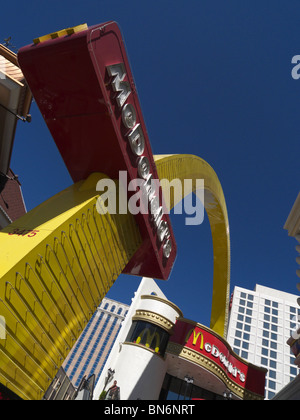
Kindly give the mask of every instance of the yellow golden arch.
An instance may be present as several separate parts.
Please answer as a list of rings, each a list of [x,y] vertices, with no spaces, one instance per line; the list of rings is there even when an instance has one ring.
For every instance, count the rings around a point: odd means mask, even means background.
[[[196,179],[204,179],[204,206],[209,219],[211,229],[213,245],[214,261],[213,295],[210,328],[222,336],[226,336],[227,329],[230,280],[230,243],[229,224],[226,204],[221,184],[213,168],[205,160],[193,155],[161,155],[155,157],[158,173],[160,179],[180,179],[182,183],[186,179],[193,179],[192,189],[184,191],[185,196],[192,192],[197,193],[196,188]],[[178,203],[181,198],[180,194],[177,196],[171,195],[170,207],[172,208]]]
[[[149,348],[150,347],[151,347],[153,340],[155,340],[155,344],[154,348],[156,353],[160,352],[159,351],[160,345],[160,337],[158,333],[159,332],[152,332],[148,329],[150,328],[145,328],[139,335],[136,341],[136,344],[138,344],[142,342],[145,336],[146,336],[146,339],[145,346]]]
[[[142,241],[134,219],[132,215],[99,215],[95,205],[100,196],[94,189],[102,174],[92,174],[87,180],[78,182],[40,205],[0,232],[0,315],[6,324],[5,337],[0,336],[0,382],[25,400],[40,400],[74,344],[103,298],[140,246]],[[213,169],[202,159],[189,155],[155,156],[158,173],[161,179],[205,179],[205,206],[209,219],[212,233],[214,254],[214,272],[211,328],[223,336],[226,330],[229,294],[230,260],[229,228],[225,201],[221,185]],[[171,207],[177,204],[178,196],[171,196]],[[192,188],[195,193],[195,181]]]

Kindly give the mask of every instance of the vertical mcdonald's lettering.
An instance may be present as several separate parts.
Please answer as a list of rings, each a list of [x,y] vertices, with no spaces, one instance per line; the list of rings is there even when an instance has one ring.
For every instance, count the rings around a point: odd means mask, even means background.
[[[137,203],[137,208],[141,201],[147,212],[131,212],[139,231],[141,244],[123,268],[121,273],[167,280],[175,262],[177,251],[176,242],[169,215],[163,212],[163,195],[162,188],[154,189],[152,180],[159,181],[158,173],[126,50],[120,29],[115,22],[108,22],[90,27],[83,25],[74,31],[61,31],[57,34],[37,38],[34,47],[28,46],[21,49],[18,54],[19,63],[37,103],[74,183],[81,182],[89,178],[91,174],[101,173],[111,180],[117,180],[121,173],[127,172],[127,185],[122,185],[133,199],[132,204]],[[128,188],[133,180],[141,181],[135,191]],[[61,68],[68,69],[62,78]],[[78,92],[72,96],[70,101],[70,92]],[[125,205],[130,211],[129,200]]]
[[[125,75],[126,77],[125,67],[123,63],[107,66],[107,69],[109,76],[113,77],[112,84],[113,90],[119,94],[116,99],[118,104],[119,108],[122,108],[124,104],[131,92],[130,85],[128,81],[124,81]]]
[[[147,198],[152,222],[156,231],[159,240],[163,246],[163,255],[167,260],[170,256],[172,251],[172,241],[168,224],[163,218],[164,214],[162,204],[160,201],[158,188],[151,188],[153,185],[153,175],[151,171],[149,159],[144,154],[146,143],[145,138],[141,124],[137,122],[136,112],[134,106],[126,102],[131,93],[130,83],[125,80],[126,74],[124,62],[107,66],[107,72],[111,79],[111,84],[113,91],[117,93],[116,101],[119,109],[122,114],[122,121],[125,128],[131,130],[126,134],[130,147],[131,151],[138,159],[137,167],[138,169],[138,175],[144,182],[142,186],[142,192]]]

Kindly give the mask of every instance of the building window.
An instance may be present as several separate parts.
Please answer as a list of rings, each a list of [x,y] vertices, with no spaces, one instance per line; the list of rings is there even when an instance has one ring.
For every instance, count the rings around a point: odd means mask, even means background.
[[[241,340],[235,339],[234,341],[234,345],[240,347],[241,344]]]
[[[263,357],[261,359],[261,364],[264,366],[268,366],[268,359]]]
[[[278,335],[273,333],[271,333],[271,339],[277,341],[278,339]]]
[[[269,383],[269,388],[273,390],[277,389],[276,388],[276,383],[275,382],[270,380]]]
[[[245,342],[242,343],[242,348],[246,350],[250,349],[249,348],[249,343]]]
[[[142,345],[152,350],[159,355],[164,356],[169,339],[169,334],[163,329],[148,322],[142,321],[134,321],[128,334],[126,341],[129,342]]]
[[[278,327],[276,325],[272,325],[271,328],[272,331],[277,332],[278,332]]]
[[[297,376],[297,368],[295,367],[290,367],[290,374],[294,376]]]

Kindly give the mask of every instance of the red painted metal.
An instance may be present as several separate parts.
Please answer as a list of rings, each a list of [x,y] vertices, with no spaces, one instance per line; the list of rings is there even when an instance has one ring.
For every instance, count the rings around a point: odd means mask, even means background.
[[[113,179],[119,179],[119,171],[128,171],[128,182],[138,177],[137,167],[138,159],[132,152],[127,137],[128,131],[122,123],[121,112],[116,102],[116,94],[111,87],[111,79],[107,71],[107,66],[124,62],[126,73],[126,81],[130,82],[131,93],[126,103],[134,105],[137,118],[137,123],[141,124],[145,139],[145,150],[143,154],[149,159],[153,178],[158,179],[157,172],[147,132],[133,78],[120,30],[115,22],[108,22],[72,35],[60,37],[22,48],[18,55],[19,63],[41,112],[74,182],[86,179],[92,172],[101,172]],[[124,271],[125,273],[162,279],[168,279],[176,257],[176,244],[168,214],[162,218],[168,223],[172,245],[172,251],[169,258],[163,257],[163,250],[148,214],[137,214],[136,218],[143,240],[142,245]]]

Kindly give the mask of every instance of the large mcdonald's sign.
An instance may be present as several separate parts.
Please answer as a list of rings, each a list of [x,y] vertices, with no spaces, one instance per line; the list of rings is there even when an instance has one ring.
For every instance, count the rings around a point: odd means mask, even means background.
[[[121,171],[127,171],[128,182],[139,179],[143,182],[148,201],[149,210],[135,216],[142,238],[142,245],[124,269],[124,273],[151,277],[164,280],[168,278],[176,257],[176,243],[168,214],[163,214],[161,188],[154,192],[151,188],[152,180],[159,180],[151,148],[134,81],[120,30],[116,22],[109,22],[91,27],[83,25],[35,39],[34,44],[20,50],[18,56],[19,63],[41,112],[74,182],[82,181],[93,173],[101,172],[112,179],[117,180]]]
[[[202,158],[190,155],[160,155],[153,157],[132,74],[120,31],[116,23],[109,22],[89,28],[85,25],[60,31],[34,40],[33,44],[19,50],[18,60],[35,99],[74,182],[70,187],[51,198],[0,232],[0,312],[5,330],[0,331],[0,382],[23,399],[41,399],[69,351],[105,295],[121,272],[167,280],[173,266],[177,252],[175,240],[168,214],[162,214],[163,186],[156,192],[149,187],[149,181],[159,179],[193,179],[190,192],[196,192],[198,179],[205,179],[205,205],[212,232],[214,259],[213,299],[210,328],[225,335],[227,325],[230,267],[229,225],[225,200],[221,185],[215,172]],[[130,214],[100,214],[96,207],[102,196],[95,188],[99,180],[108,179],[117,180],[120,171],[126,171],[130,180],[138,179],[143,182],[150,213]],[[205,334],[194,331],[191,342],[205,346]],[[174,194],[171,199],[170,208],[174,207],[182,197]]]
[[[234,353],[229,344],[221,337],[216,333],[208,328],[197,323],[183,318],[179,318],[176,323],[174,329],[174,333],[171,337],[167,352],[176,354],[202,366],[209,370],[223,380],[228,387],[241,396],[247,393],[260,397],[264,397],[265,376],[266,370],[253,365],[242,359]]]

